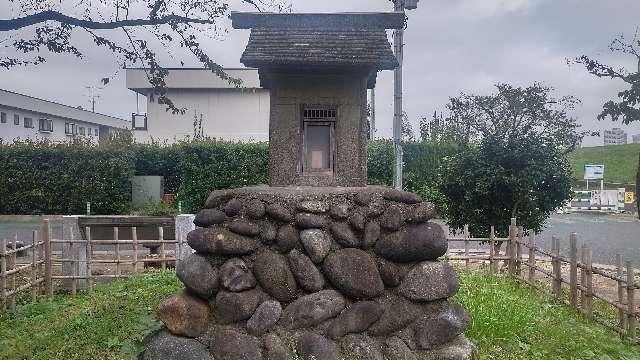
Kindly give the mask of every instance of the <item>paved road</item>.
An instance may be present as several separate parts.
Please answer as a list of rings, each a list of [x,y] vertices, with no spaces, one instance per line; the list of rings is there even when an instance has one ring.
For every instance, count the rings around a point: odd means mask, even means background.
[[[575,231],[578,235],[578,247],[585,241],[592,250],[594,263],[615,264],[615,257],[617,253],[622,254],[624,259],[634,261],[635,267],[640,267],[640,220],[629,216],[594,214],[574,213],[572,214],[562,214],[554,215],[548,220],[546,229],[540,234],[536,236],[536,243],[547,249],[551,249],[551,236],[558,236],[561,240],[562,252],[568,255],[569,234]]]

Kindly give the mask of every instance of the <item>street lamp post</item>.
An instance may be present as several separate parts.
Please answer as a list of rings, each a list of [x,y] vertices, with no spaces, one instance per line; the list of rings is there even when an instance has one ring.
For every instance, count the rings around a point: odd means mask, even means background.
[[[402,75],[403,57],[403,45],[404,28],[394,30],[394,51],[399,64],[394,73],[394,110],[393,133],[394,151],[395,155],[394,178],[393,184],[396,189],[402,190],[403,186],[402,182],[403,166],[402,131],[402,124],[403,110],[402,101],[403,79]],[[416,9],[419,0],[392,0],[394,3],[394,11],[404,13],[404,9],[411,10]]]

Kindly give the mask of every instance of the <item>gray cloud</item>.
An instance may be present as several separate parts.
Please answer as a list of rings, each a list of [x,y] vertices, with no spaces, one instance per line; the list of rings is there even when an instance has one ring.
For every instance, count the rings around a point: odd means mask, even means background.
[[[640,2],[633,0],[604,1],[598,0],[422,0],[418,9],[408,13],[409,21],[405,39],[405,108],[416,130],[420,116],[431,116],[434,110],[443,110],[448,98],[462,92],[488,93],[496,82],[506,82],[524,86],[538,80],[556,88],[558,96],[571,94],[580,98],[583,103],[574,114],[586,128],[599,129],[620,126],[632,134],[640,133],[640,123],[625,127],[612,122],[595,120],[603,102],[614,97],[623,86],[620,82],[594,78],[579,66],[567,66],[566,59],[584,54],[632,68],[636,65],[631,60],[611,56],[607,48],[610,41],[620,33],[631,35],[639,24]],[[87,46],[87,58],[82,60],[55,56],[42,66],[0,71],[0,87],[72,105],[88,106],[85,86],[98,84],[100,78],[114,74],[118,69],[108,52],[91,48],[88,38],[79,35],[78,43]],[[121,70],[115,79],[101,92],[96,111],[127,118],[135,109],[135,95],[124,87],[124,74]],[[362,11],[388,11],[393,7],[388,0],[330,0],[320,1],[292,1],[294,11],[305,12]],[[230,31],[222,40],[203,39],[203,44],[212,57],[225,66],[240,66],[239,57],[247,41],[248,31]],[[392,114],[392,71],[379,74],[377,92],[378,136],[391,136]],[[171,57],[165,57],[166,66],[179,66],[179,61],[190,57],[174,48]],[[0,5],[1,18],[9,16],[9,7]],[[602,142],[598,139],[587,139],[584,144],[597,145]],[[250,10],[234,0],[232,4],[235,9]]]

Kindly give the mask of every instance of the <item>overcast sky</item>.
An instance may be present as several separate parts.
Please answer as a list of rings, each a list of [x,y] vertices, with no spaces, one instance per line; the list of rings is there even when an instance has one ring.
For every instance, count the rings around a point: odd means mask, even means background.
[[[631,134],[640,134],[640,123],[629,126],[596,119],[603,102],[614,97],[625,85],[616,81],[594,78],[578,65],[567,66],[566,59],[585,54],[614,64],[635,68],[633,59],[610,55],[608,44],[618,33],[632,36],[640,21],[640,0],[421,0],[418,9],[408,12],[409,22],[405,35],[404,80],[405,107],[417,134],[419,117],[430,116],[435,110],[442,111],[450,96],[457,96],[461,91],[481,94],[491,92],[493,84],[503,82],[524,86],[539,81],[556,88],[556,95],[575,95],[583,101],[574,114],[587,129],[622,127]],[[96,106],[98,112],[125,118],[136,110],[135,94],[125,88],[124,73],[107,53],[82,46],[90,43],[80,37],[77,41],[87,54],[85,59],[52,56],[46,64],[35,67],[0,70],[0,88],[6,89],[75,106],[89,107],[86,85],[98,85],[101,78],[112,77],[111,83],[102,90]],[[389,11],[393,7],[389,0],[292,0],[293,12]],[[239,59],[248,37],[248,31],[231,30],[219,40],[207,39],[205,46],[211,57],[224,66],[240,67]],[[393,105],[393,73],[388,71],[379,75],[377,87],[377,135],[383,137],[391,136]],[[7,1],[0,5],[0,17],[6,18],[12,15]],[[585,139],[584,145],[601,145],[602,139]],[[235,10],[252,10],[236,1],[232,3]],[[179,60],[167,58],[165,66],[179,66]]]

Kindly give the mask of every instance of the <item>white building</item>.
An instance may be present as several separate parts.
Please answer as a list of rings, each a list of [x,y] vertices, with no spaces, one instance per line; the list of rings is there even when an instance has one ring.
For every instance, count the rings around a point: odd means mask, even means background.
[[[0,139],[5,142],[12,142],[19,139],[26,140],[48,139],[55,142],[64,141],[72,137],[82,136],[95,141],[108,135],[111,129],[127,129],[131,126],[129,121],[114,117],[92,112],[69,106],[5,90],[0,89]]]
[[[611,130],[604,130],[604,145],[618,145],[627,144],[627,138],[628,136],[626,132],[619,128],[614,128]]]
[[[637,135],[632,135],[632,143],[640,143],[640,134],[635,134]]]
[[[146,97],[146,117],[134,117],[134,134],[137,141],[147,142],[153,139],[170,142],[194,136],[196,129],[202,129],[202,135],[209,137],[230,140],[255,141],[268,141],[268,132],[270,101],[268,90],[261,88],[257,70],[246,68],[225,69],[225,72],[234,78],[243,80],[241,89],[220,78],[207,69],[180,69],[170,69],[165,81],[168,90],[167,97],[179,108],[186,108],[186,114],[174,114],[166,109],[166,105],[158,104],[153,96],[149,96],[150,86],[144,69],[126,69],[126,83],[128,88]]]

